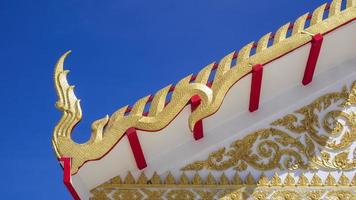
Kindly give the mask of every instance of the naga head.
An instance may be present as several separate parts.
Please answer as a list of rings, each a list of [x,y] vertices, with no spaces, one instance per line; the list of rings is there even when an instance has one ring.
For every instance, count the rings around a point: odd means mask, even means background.
[[[76,148],[72,147],[79,145],[74,142],[71,138],[71,134],[75,126],[79,123],[82,118],[82,112],[80,104],[80,100],[76,96],[74,92],[74,86],[69,84],[67,80],[67,76],[70,70],[64,70],[64,62],[66,58],[72,51],[68,51],[60,57],[55,66],[54,75],[54,80],[55,88],[57,93],[58,99],[55,105],[62,113],[62,115],[54,130],[52,141],[53,147],[58,158],[65,156],[71,157],[68,152],[75,151]],[[102,137],[104,127],[108,121],[108,116],[103,117],[105,118],[95,121],[92,125],[92,134],[91,138],[87,143],[93,142],[95,140],[100,140]]]

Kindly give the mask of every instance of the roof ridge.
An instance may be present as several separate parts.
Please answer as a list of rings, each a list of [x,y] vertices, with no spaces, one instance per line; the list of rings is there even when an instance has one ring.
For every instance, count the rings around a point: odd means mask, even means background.
[[[219,63],[212,63],[203,68],[197,75],[189,75],[179,81],[175,86],[169,85],[160,90],[154,95],[148,95],[138,100],[132,107],[126,106],[119,109],[111,115],[93,122],[92,127],[92,136],[88,142],[80,145],[71,140],[70,136],[74,127],[81,119],[80,103],[74,94],[73,87],[68,84],[66,76],[68,72],[63,69],[63,63],[68,53],[64,54],[56,64],[55,75],[55,84],[59,97],[57,108],[63,112],[63,116],[55,128],[52,143],[58,157],[67,156],[72,158],[71,174],[75,174],[86,161],[99,159],[107,154],[123,136],[128,128],[134,128],[147,131],[157,131],[166,127],[180,112],[194,95],[199,95],[202,103],[189,115],[189,126],[192,131],[196,122],[213,114],[218,110],[230,88],[241,78],[250,73],[254,64],[266,64],[311,41],[311,35],[319,33],[325,34],[356,18],[356,0],[347,0],[345,9],[342,9],[342,0],[334,0],[329,4],[325,3],[314,10],[311,14],[307,13],[298,18],[293,24],[289,22],[279,28],[275,34],[269,33],[263,36],[257,42],[251,42],[240,49],[238,53],[233,52],[224,57]],[[216,69],[213,81],[209,82],[209,76]],[[144,114],[145,106],[150,103],[149,112]],[[170,104],[166,101],[170,92],[172,93]],[[236,58],[236,65],[231,65]],[[255,47],[255,53],[250,53]]]

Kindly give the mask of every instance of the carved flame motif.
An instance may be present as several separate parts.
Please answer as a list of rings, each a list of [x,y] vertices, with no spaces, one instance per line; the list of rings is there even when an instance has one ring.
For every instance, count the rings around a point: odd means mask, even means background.
[[[323,20],[323,15],[327,7],[327,4],[322,5],[312,13],[309,27],[305,28],[306,22],[308,20],[308,13],[300,17],[294,22],[291,36],[287,36],[288,29],[291,27],[290,22],[278,29],[274,35],[269,33],[264,36],[256,43],[252,42],[244,47],[237,53],[234,52],[224,57],[218,64],[214,63],[208,65],[199,72],[195,78],[190,75],[180,80],[174,88],[170,102],[165,106],[168,94],[173,87],[170,85],[160,90],[153,96],[147,96],[137,101],[128,113],[128,106],[123,107],[111,115],[95,121],[92,125],[92,135],[89,141],[83,144],[78,144],[71,140],[71,133],[76,124],[81,120],[82,116],[80,102],[74,94],[74,87],[69,85],[67,81],[67,77],[68,71],[63,69],[63,63],[69,52],[63,55],[56,64],[55,69],[54,79],[58,97],[57,108],[63,112],[62,116],[54,131],[52,143],[58,157],[66,156],[72,158],[71,174],[75,174],[78,170],[86,161],[98,159],[107,153],[120,139],[128,128],[133,127],[141,130],[152,131],[157,131],[167,126],[179,113],[186,105],[192,96],[199,95],[202,101],[199,107],[190,114],[188,124],[191,130],[196,122],[213,114],[218,110],[226,94],[233,85],[240,79],[251,71],[251,65],[256,64],[265,64],[307,43],[311,41],[311,36],[304,32],[313,33],[325,33],[355,18],[356,16],[355,1],[348,0],[345,10],[341,10],[341,0],[334,0],[329,7],[329,13],[327,18]],[[145,106],[149,100],[152,100],[148,115],[144,117],[143,112]],[[213,70],[217,71],[210,88],[207,85],[209,77]],[[250,53],[252,48],[256,48],[256,53],[250,56]],[[231,66],[233,59],[237,59],[235,66]],[[273,45],[268,46],[270,40],[273,40]]]
[[[242,199],[298,199],[333,199],[337,197],[336,199],[356,199],[356,194],[355,185],[356,173],[350,181],[343,172],[339,178],[329,173],[328,178],[324,179],[319,177],[315,172],[310,180],[303,173],[299,176],[295,174],[288,174],[283,179],[282,174],[275,174],[271,179],[262,174],[256,179],[250,174],[245,177],[241,178],[239,174],[235,174],[233,177],[227,178],[223,173],[219,179],[215,180],[211,173],[206,176],[195,173],[194,177],[183,182],[170,177],[169,179],[173,179],[173,183],[167,181],[167,177],[172,176],[170,172],[166,178],[157,175],[160,181],[157,183],[147,182],[141,182],[140,178],[136,179],[132,177],[131,172],[127,175],[124,181],[118,176],[102,184],[91,190],[92,200],[98,199],[122,199],[126,200],[137,199],[174,199],[179,200],[192,199],[219,199],[223,200]],[[140,176],[147,178],[143,172]],[[332,183],[327,179],[333,179]],[[233,181],[238,178],[239,182]],[[194,181],[197,179],[201,180],[198,182]],[[185,176],[184,171],[181,177]],[[214,179],[213,183],[209,180]]]

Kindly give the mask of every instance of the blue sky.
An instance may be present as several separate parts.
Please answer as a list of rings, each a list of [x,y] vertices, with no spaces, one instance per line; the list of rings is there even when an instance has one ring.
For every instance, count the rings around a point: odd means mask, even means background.
[[[73,136],[76,141],[83,142],[89,137],[91,122],[113,112],[124,105],[133,103],[138,99],[182,78],[191,73],[198,72],[201,68],[252,41],[257,40],[267,32],[273,32],[280,26],[317,7],[326,1],[294,0],[257,1],[227,0],[185,0],[173,1],[163,0],[159,1],[113,0],[102,1],[87,0],[57,1],[40,0],[34,1],[0,0],[0,58],[1,62],[0,89],[1,95],[0,102],[2,113],[0,117],[1,135],[0,144],[1,166],[1,199],[70,199],[70,195],[62,183],[62,171],[54,155],[51,145],[52,131],[61,114],[53,105],[57,99],[53,85],[53,66],[60,55],[69,49],[74,50],[66,62],[66,67],[71,70],[69,77],[70,83],[76,85],[76,94],[82,100],[83,120],[75,130]]]

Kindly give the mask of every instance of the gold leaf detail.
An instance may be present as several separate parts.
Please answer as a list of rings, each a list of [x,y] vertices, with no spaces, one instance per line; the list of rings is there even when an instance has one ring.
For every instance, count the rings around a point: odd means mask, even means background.
[[[202,184],[202,180],[199,174],[200,173],[195,173],[194,178],[193,176],[192,184],[195,185],[201,185]]]
[[[280,186],[282,182],[281,183],[281,179],[277,173],[275,173],[271,180],[271,186]]]
[[[159,175],[158,176],[157,172],[154,172],[154,173],[151,179],[150,180],[151,183],[154,184],[161,184],[161,179]]]
[[[209,77],[213,68],[215,64],[216,63],[212,63],[210,64],[205,67],[198,73],[196,78],[195,81],[197,83],[207,84],[208,82]]]
[[[128,172],[128,173],[125,178],[124,181],[125,184],[135,184],[135,180],[132,174],[130,173],[132,172]]]
[[[322,5],[316,9],[315,10],[312,15],[311,22],[310,21],[310,26],[312,26],[322,21],[323,16],[325,9],[325,8],[327,4],[326,3]]]
[[[107,195],[104,190],[100,190],[94,189],[96,190],[92,190],[91,192],[93,196],[91,199],[92,200],[109,200],[109,197],[108,199]]]
[[[307,193],[307,197],[311,200],[320,200],[324,192],[322,191],[312,191]]]
[[[328,16],[330,17],[337,14],[341,12],[341,8],[342,0],[333,0],[331,4],[330,3],[329,14]]]
[[[235,176],[234,174],[232,181],[232,184],[237,185],[241,185],[243,182],[240,176],[236,173],[235,172]]]
[[[258,181],[257,185],[262,186],[268,186],[269,185],[269,181],[267,177],[263,174],[262,173]]]
[[[148,180],[145,174],[143,173],[145,172],[142,172],[137,181],[138,184],[146,184]]]
[[[315,173],[314,174],[311,180],[310,185],[313,186],[322,186],[322,181],[320,177]]]
[[[328,175],[325,180],[325,185],[330,186],[335,186],[336,185],[336,181],[334,177],[329,173],[328,174]]]
[[[168,200],[192,200],[196,199],[196,196],[192,191],[188,190],[172,190],[168,192],[166,196]]]
[[[253,192],[252,197],[253,195],[254,199],[259,200],[267,200],[268,194],[270,193],[266,192],[258,191],[257,192]]]
[[[307,177],[303,174],[305,173],[302,173],[299,178],[297,185],[300,186],[305,186],[309,185],[309,181]]]
[[[167,184],[175,184],[175,179],[171,173],[170,171],[166,177],[165,182]]]
[[[133,190],[120,190],[116,191],[113,195],[114,200],[115,199],[126,200],[141,200],[143,196],[139,191],[135,190],[131,191]]]
[[[122,181],[120,176],[117,176],[111,179],[111,183],[116,184],[121,184],[122,182]]]
[[[356,173],[355,173],[351,181],[350,186],[356,186]]]
[[[247,173],[249,174],[247,175],[245,183],[248,185],[252,185],[256,183],[255,179],[254,178],[251,173]]]
[[[227,185],[230,184],[229,180],[226,176],[225,173],[222,173],[221,177],[220,178],[219,184],[223,185]]]
[[[147,200],[159,200],[163,198],[163,194],[165,193],[165,190],[151,190],[143,188],[142,190],[147,196]]]
[[[186,174],[185,175],[184,171],[180,177],[180,184],[189,184],[189,180]]]
[[[356,198],[356,196],[352,193],[349,191],[332,191],[327,194],[328,199],[345,200],[352,200]]]
[[[295,181],[294,177],[290,174],[288,173],[284,180],[284,185],[287,186],[294,186],[295,185]]]
[[[205,163],[201,161],[196,161],[196,162],[189,164],[182,168],[181,170],[186,171],[192,170],[193,172],[193,170],[196,171],[201,170],[205,167],[204,166]]]
[[[277,191],[272,195],[271,199],[283,199],[287,200],[302,199],[301,195],[298,193],[294,191]]]
[[[274,38],[274,44],[277,43],[278,43],[285,39],[287,34],[287,33],[290,23],[288,23],[284,25],[277,30]]]
[[[214,200],[214,196],[216,195],[217,191],[206,191],[198,190],[197,193],[198,193],[200,197],[199,199],[206,200]]]
[[[267,48],[268,44],[271,34],[272,33],[269,33],[267,34],[260,38],[260,39],[257,44],[256,51],[256,53],[258,53],[262,51]]]
[[[344,186],[348,186],[350,181],[349,180],[347,176],[342,172],[340,178],[339,176],[338,184]]]
[[[303,31],[301,30],[304,30],[305,23],[308,17],[309,13],[307,13],[305,14],[300,17],[295,21],[293,26],[292,35],[295,35],[301,32]]]
[[[214,177],[210,172],[207,177],[206,182],[205,184],[208,185],[215,185],[216,183],[216,181]]]
[[[356,0],[347,0],[346,3],[347,1],[346,8],[348,8],[355,7],[356,5]]]

